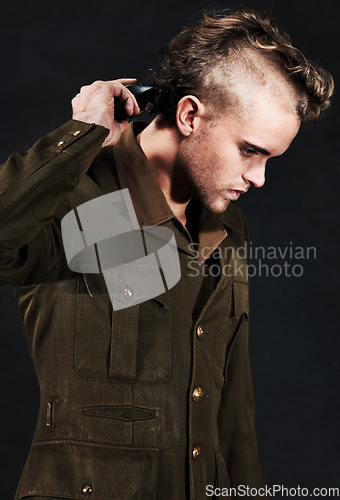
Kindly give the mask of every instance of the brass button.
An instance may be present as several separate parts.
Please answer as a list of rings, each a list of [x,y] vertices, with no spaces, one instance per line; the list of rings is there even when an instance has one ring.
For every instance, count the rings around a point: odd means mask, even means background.
[[[201,387],[196,387],[193,392],[192,395],[192,399],[197,403],[203,398],[204,394],[204,393]]]
[[[201,338],[204,334],[205,333],[203,329],[199,324],[196,331],[196,333],[198,338]]]
[[[76,130],[78,131],[75,131],[71,134],[74,136],[76,136],[80,134],[81,132],[81,130]]]
[[[124,297],[128,298],[132,297],[133,293],[133,292],[130,286],[128,285],[127,285],[124,290]]]
[[[63,145],[65,141],[59,141],[57,144],[57,146],[59,146]]]
[[[82,493],[85,495],[89,495],[91,494],[93,490],[91,486],[89,485],[84,485],[82,488]]]
[[[199,445],[195,445],[192,452],[193,458],[195,461],[198,458],[201,453],[201,449]]]

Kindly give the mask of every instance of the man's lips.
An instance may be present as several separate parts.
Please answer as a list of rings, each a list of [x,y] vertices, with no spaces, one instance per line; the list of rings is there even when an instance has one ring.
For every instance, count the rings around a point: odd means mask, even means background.
[[[247,188],[246,190],[234,190],[228,189],[227,191],[227,195],[230,200],[235,201],[239,198],[241,194],[243,194],[247,192]]]

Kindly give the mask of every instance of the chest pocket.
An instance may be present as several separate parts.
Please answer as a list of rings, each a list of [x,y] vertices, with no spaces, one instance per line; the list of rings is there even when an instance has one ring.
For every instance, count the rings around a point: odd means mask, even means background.
[[[216,386],[221,389],[225,384],[225,375],[234,343],[242,325],[248,321],[249,309],[249,296],[248,283],[234,278],[230,285],[229,298],[227,308],[227,313],[225,319],[220,328],[217,334],[215,346],[215,378]]]
[[[84,277],[79,275],[78,280],[77,301],[75,315],[75,371],[85,377],[95,379],[117,380],[135,382],[159,383],[169,379],[171,368],[171,337],[172,321],[170,310],[168,293],[151,300],[127,308],[114,311],[103,279],[99,276],[88,275]]]

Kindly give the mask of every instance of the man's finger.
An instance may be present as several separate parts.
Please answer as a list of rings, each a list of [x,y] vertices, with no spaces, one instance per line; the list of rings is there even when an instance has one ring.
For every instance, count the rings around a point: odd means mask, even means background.
[[[137,115],[140,113],[140,109],[138,105],[137,101],[134,95],[121,83],[116,81],[111,81],[113,82],[109,82],[112,87],[113,96],[122,100],[124,104],[127,115]]]

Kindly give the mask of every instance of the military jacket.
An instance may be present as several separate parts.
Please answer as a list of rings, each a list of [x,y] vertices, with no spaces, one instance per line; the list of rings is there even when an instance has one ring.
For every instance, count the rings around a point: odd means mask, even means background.
[[[224,214],[216,215],[196,205],[198,247],[194,245],[191,234],[174,216],[136,139],[136,135],[144,125],[136,122],[128,127],[116,146],[101,149],[101,145],[108,131],[102,127],[72,120],[39,141],[28,151],[11,156],[0,170],[0,283],[14,285],[25,334],[40,386],[41,402],[34,438],[15,498],[119,500],[139,499],[198,500],[207,498],[207,487],[261,486],[254,422],[254,400],[248,354],[248,287],[244,246],[247,238],[247,224],[239,208],[232,202]],[[180,281],[165,293],[142,303],[114,312],[102,274],[84,274],[71,271],[67,264],[60,231],[61,220],[69,211],[89,200],[125,188],[129,190],[140,227],[166,226],[175,234],[181,269]],[[126,300],[133,292],[124,287],[122,294]]]

